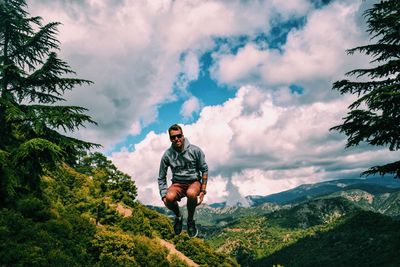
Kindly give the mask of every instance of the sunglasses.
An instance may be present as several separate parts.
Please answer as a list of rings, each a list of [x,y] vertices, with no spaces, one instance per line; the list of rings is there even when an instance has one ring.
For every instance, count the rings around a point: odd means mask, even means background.
[[[181,134],[176,134],[178,135],[174,135],[170,136],[170,140],[172,141],[176,139],[174,138],[178,138],[178,139],[182,138],[183,135]]]

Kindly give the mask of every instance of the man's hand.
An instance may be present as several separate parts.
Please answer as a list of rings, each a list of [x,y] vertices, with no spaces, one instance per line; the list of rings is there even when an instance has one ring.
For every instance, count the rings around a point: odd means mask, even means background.
[[[205,195],[204,192],[200,192],[199,196],[198,197],[197,206],[201,204],[203,201]]]

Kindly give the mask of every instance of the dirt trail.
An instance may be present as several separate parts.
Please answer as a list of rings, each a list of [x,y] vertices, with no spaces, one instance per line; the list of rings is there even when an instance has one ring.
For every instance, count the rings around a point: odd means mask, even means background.
[[[119,203],[118,202],[116,209],[122,216],[126,217],[130,217],[132,214],[132,209],[128,208],[126,208],[122,205]]]
[[[161,239],[159,239],[160,243],[164,246],[169,250],[169,254],[168,257],[172,257],[170,256],[174,254],[176,255],[189,266],[191,266],[195,267],[200,266],[197,264],[192,260],[186,256],[181,252],[176,249],[174,245],[165,240]]]

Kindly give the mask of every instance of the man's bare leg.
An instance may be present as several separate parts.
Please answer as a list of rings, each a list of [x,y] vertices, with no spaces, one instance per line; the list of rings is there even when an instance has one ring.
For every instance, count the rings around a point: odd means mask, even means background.
[[[197,204],[197,195],[193,197],[188,194],[187,197],[187,204],[188,216],[188,220],[193,220],[194,215]]]
[[[181,216],[179,207],[178,203],[176,199],[176,194],[171,192],[168,192],[165,198],[165,199],[164,203],[166,207],[174,213],[176,217],[180,217]]]
[[[191,184],[186,192],[187,198],[188,219],[189,220],[193,220],[196,207],[197,207],[198,199],[197,199],[200,192],[200,186],[199,182],[193,182],[195,183]]]
[[[177,236],[178,235],[181,233],[182,229],[183,218],[182,218],[177,200],[176,199],[177,196],[175,192],[168,192],[164,200],[164,202],[165,206],[173,212],[174,212],[175,216],[173,228],[174,228],[174,232]]]
[[[197,197],[199,193],[199,190],[195,188],[189,188],[187,192],[187,207],[188,211],[187,230],[190,237],[196,237],[198,233],[198,231],[195,225],[195,220],[193,219],[195,211],[197,204]]]

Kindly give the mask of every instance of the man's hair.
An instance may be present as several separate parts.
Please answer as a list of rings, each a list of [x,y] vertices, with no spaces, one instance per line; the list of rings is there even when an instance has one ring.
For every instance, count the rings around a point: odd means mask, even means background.
[[[175,131],[180,130],[183,135],[183,133],[182,128],[177,124],[173,124],[173,125],[169,127],[168,132],[169,133],[173,130]]]

